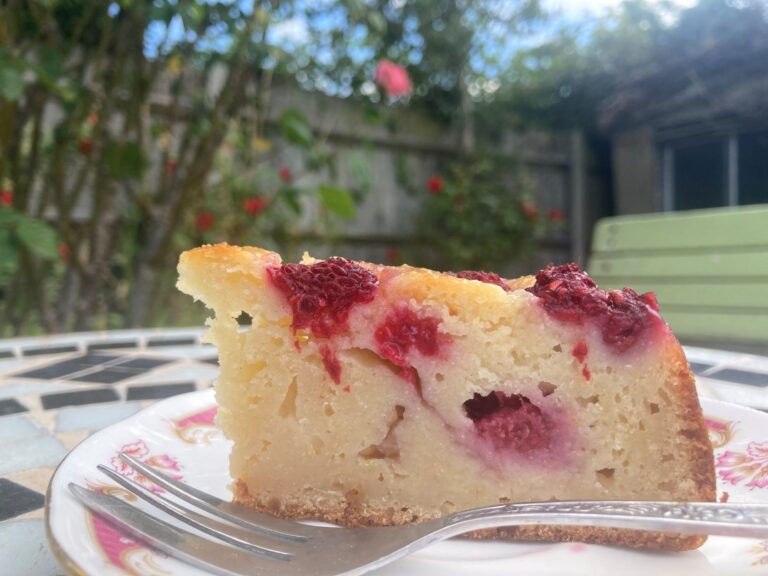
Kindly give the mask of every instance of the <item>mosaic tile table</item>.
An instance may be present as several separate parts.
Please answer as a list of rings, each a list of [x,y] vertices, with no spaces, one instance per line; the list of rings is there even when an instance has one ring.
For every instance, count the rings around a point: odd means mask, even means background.
[[[76,334],[0,341],[0,574],[11,576],[48,576],[62,574],[51,554],[46,541],[43,514],[44,494],[53,470],[68,451],[93,432],[133,414],[153,401],[210,386],[217,374],[216,349],[200,342],[201,330],[177,329]],[[702,394],[768,411],[768,349],[766,357],[687,347],[687,354]]]

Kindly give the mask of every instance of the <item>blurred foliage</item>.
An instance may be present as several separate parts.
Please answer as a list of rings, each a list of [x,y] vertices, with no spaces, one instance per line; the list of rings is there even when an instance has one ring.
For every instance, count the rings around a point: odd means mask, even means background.
[[[683,11],[664,1],[627,0],[600,19],[572,24],[544,14],[538,0],[151,0],[6,0],[0,4],[0,334],[89,329],[177,322],[169,305],[177,252],[205,241],[251,242],[291,251],[302,233],[332,239],[371,188],[370,153],[364,146],[345,161],[346,187],[339,184],[337,152],[298,110],[288,109],[277,119],[269,117],[273,79],[289,77],[305,88],[364,101],[367,121],[389,132],[398,130],[398,106],[411,105],[459,128],[454,159],[441,175],[441,192],[429,194],[419,225],[427,240],[446,260],[445,267],[492,267],[497,254],[507,259],[539,237],[546,224],[532,210],[531,190],[520,167],[495,165],[493,143],[508,127],[580,128],[595,136],[601,103],[615,90],[670,63],[713,50],[748,53],[752,42],[767,35],[765,1],[703,0]],[[407,67],[415,88],[412,95],[391,100],[389,109],[377,105],[384,97],[372,81],[374,66],[381,57]],[[554,28],[549,40],[533,45],[526,35]]]
[[[79,330],[174,322],[167,303],[173,288],[177,253],[198,243],[224,240],[287,247],[300,232],[303,215],[310,206],[320,216],[303,223],[315,234],[329,238],[336,232],[336,220],[353,218],[362,192],[346,190],[335,183],[335,151],[315,133],[299,110],[286,110],[274,124],[267,121],[272,76],[284,53],[270,38],[269,30],[293,14],[294,2],[156,0],[152,2],[83,0],[32,0],[0,3],[0,335],[34,331]],[[366,166],[357,166],[357,177],[366,179]]]
[[[679,10],[673,2],[645,0],[626,0],[599,19],[560,26],[550,41],[517,53],[502,75],[505,79],[492,102],[478,110],[478,128],[487,133],[497,131],[499,125],[533,126],[548,128],[579,128],[595,132],[601,103],[616,90],[637,78],[659,71],[674,63],[710,52],[747,54],[751,43],[768,35],[768,7],[764,0],[701,0],[691,8]]]
[[[355,94],[377,101],[380,97],[371,84],[372,72],[377,60],[385,58],[407,66],[414,85],[414,94],[411,103],[445,121],[461,119],[463,101],[470,91],[481,98],[499,84],[488,80],[497,76],[505,57],[504,48],[511,38],[527,33],[543,16],[539,0],[409,0],[401,3],[388,0],[342,0],[338,2],[309,2],[304,13],[309,21],[319,17],[326,22],[324,26],[309,30],[310,40],[296,50],[296,56],[287,66],[287,72],[296,75],[300,83],[307,88],[345,96]],[[325,55],[320,59],[313,57],[318,53]],[[329,19],[328,12],[334,13],[335,17]]]
[[[445,270],[497,270],[533,249],[546,233],[559,225],[540,213],[533,196],[531,184],[521,166],[507,158],[497,159],[489,155],[467,157],[451,163],[444,176],[434,175],[426,182],[427,194],[417,224],[421,240],[412,257],[416,263],[427,264]]]

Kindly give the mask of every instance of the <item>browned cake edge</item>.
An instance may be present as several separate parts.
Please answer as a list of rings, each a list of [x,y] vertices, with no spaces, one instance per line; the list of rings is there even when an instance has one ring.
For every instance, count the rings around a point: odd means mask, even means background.
[[[699,548],[706,540],[706,536],[681,535],[669,533],[572,526],[522,526],[506,528],[497,528],[471,532],[465,536],[478,539],[498,539],[532,541],[569,542],[581,542],[649,550],[672,551],[684,551]],[[320,508],[308,502],[267,497],[252,496],[243,480],[236,480],[233,487],[235,501],[250,508],[281,518],[297,520],[312,519],[349,527],[365,527],[409,524],[433,519],[431,517],[421,516],[408,510],[376,509],[347,501],[346,505],[333,508]]]

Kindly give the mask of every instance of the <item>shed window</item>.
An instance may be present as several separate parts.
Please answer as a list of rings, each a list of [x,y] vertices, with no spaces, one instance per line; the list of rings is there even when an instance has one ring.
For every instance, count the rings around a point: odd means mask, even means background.
[[[700,142],[679,144],[669,143],[662,148],[662,190],[665,210],[684,210],[715,207],[768,203],[768,132],[753,132]]]
[[[698,145],[682,147],[675,150],[674,163],[674,201],[673,205],[675,210],[683,210],[716,207],[725,205],[727,200],[726,191],[726,157],[723,142],[716,142]]]
[[[738,140],[738,203],[742,205],[760,203],[768,203],[768,132],[740,136]]]

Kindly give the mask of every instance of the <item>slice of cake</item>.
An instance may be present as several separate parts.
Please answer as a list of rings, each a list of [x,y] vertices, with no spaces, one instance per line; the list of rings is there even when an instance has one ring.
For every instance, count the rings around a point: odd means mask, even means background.
[[[711,501],[716,497],[712,453],[690,370],[681,348],[661,316],[653,294],[638,295],[634,290],[602,291],[576,265],[550,266],[534,276],[510,281],[482,272],[441,273],[406,266],[388,267],[333,258],[319,262],[306,256],[301,264],[282,264],[278,254],[259,249],[221,244],[188,251],[181,256],[179,288],[214,310],[208,338],[218,346],[221,371],[217,387],[218,423],[234,444],[230,462],[236,501],[287,518],[316,518],[351,526],[413,523],[464,509],[507,502],[578,499],[671,500]],[[545,526],[493,529],[481,535],[526,539],[573,540],[679,551],[700,546],[704,537],[607,529]],[[236,318],[248,314],[252,323],[241,328]]]

